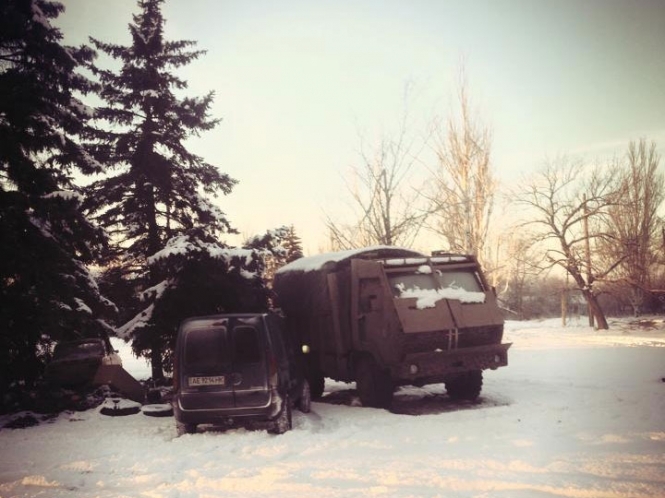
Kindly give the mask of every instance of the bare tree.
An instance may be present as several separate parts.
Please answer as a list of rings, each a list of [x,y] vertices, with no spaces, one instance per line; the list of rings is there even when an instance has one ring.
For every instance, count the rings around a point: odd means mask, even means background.
[[[541,272],[539,268],[542,256],[538,255],[534,249],[534,235],[523,231],[509,230],[502,236],[496,238],[495,260],[491,263],[493,284],[497,290],[503,306],[520,317],[524,318],[524,298],[527,293],[527,288]]]
[[[603,279],[623,261],[622,257],[612,261],[604,261],[603,267],[595,258],[594,249],[611,235],[597,230],[587,233],[586,226],[600,227],[605,224],[611,208],[616,200],[620,184],[615,165],[594,168],[588,171],[581,163],[560,159],[553,163],[549,161],[542,171],[518,189],[515,195],[516,203],[528,208],[530,218],[525,224],[538,229],[539,241],[543,246],[545,258],[542,269],[560,266],[572,277],[588,305],[591,317],[595,317],[598,329],[608,329],[607,320],[598,301],[598,294],[593,282]]]
[[[361,136],[360,162],[352,168],[350,180],[346,181],[354,221],[347,223],[332,219],[331,215],[326,215],[326,226],[329,232],[332,249],[346,249],[376,245],[396,245],[410,247],[421,229],[426,214],[425,210],[419,207],[422,201],[413,183],[413,174],[424,145],[423,139],[410,135],[408,128],[408,115],[405,111],[401,117],[396,135],[382,137],[376,145],[368,148]]]
[[[622,169],[620,187],[615,204],[610,207],[606,230],[614,236],[606,240],[599,254],[609,261],[623,260],[614,273],[612,283],[628,289],[628,298],[635,314],[639,314],[651,287],[650,276],[660,250],[660,235],[661,224],[657,213],[665,198],[665,181],[662,173],[658,171],[660,159],[655,143],[648,144],[643,138],[638,142],[631,142],[628,147],[625,164]]]
[[[468,86],[462,71],[458,92],[459,114],[456,119],[452,117],[444,124],[439,120],[434,123],[433,141],[438,164],[433,173],[433,189],[426,195],[431,203],[432,216],[428,219],[428,227],[442,237],[451,251],[475,254],[484,264],[484,253],[497,185],[492,173],[491,160],[492,134],[490,128],[474,115],[468,95]]]

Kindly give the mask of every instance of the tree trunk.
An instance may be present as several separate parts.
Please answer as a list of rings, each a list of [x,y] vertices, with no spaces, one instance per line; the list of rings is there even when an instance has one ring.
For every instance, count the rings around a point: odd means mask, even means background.
[[[609,327],[604,313],[598,301],[596,296],[590,291],[583,291],[583,294],[587,302],[590,315],[592,314],[595,319],[596,323],[597,329],[601,330],[605,330],[609,329]]]
[[[151,349],[151,375],[153,380],[164,380],[163,364],[161,350],[161,346],[156,339],[154,341],[153,346]]]

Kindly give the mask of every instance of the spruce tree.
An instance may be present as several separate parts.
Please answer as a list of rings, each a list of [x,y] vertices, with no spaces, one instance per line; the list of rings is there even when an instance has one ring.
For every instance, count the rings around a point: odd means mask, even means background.
[[[90,134],[87,123],[92,113],[78,98],[93,89],[93,83],[76,71],[95,55],[89,48],[66,47],[61,44],[62,33],[50,24],[64,9],[62,4],[45,0],[4,0],[0,5],[0,386],[0,393],[14,381],[33,382],[39,373],[43,353],[53,340],[104,334],[107,328],[100,315],[113,306],[101,296],[87,266],[104,247],[104,234],[86,219],[80,207],[81,195],[72,178],[75,173],[99,173],[100,167],[80,144],[80,139]]]
[[[286,250],[286,262],[289,263],[303,257],[302,243],[300,238],[297,234],[293,225],[288,228],[288,231],[283,244]]]
[[[200,98],[180,96],[188,84],[174,74],[174,70],[193,61],[205,52],[194,49],[194,41],[167,41],[164,37],[164,21],[161,11],[162,0],[142,0],[138,2],[139,11],[129,26],[132,42],[129,46],[107,43],[91,38],[94,47],[121,62],[117,71],[94,67],[93,71],[100,78],[104,106],[98,109],[97,116],[107,124],[95,147],[97,156],[111,167],[113,173],[92,185],[89,207],[98,221],[112,233],[116,251],[114,266],[137,293],[136,316],[119,328],[120,335],[133,339],[134,352],[151,358],[153,379],[162,378],[165,359],[168,367],[170,349],[180,320],[189,314],[220,310],[220,299],[215,306],[206,292],[206,272],[217,280],[228,278],[234,267],[231,254],[218,240],[220,234],[233,231],[225,215],[209,199],[220,194],[228,194],[236,182],[200,157],[186,150],[185,139],[212,129],[219,121],[208,116],[213,97],[212,92]],[[195,273],[201,284],[197,289],[191,279]],[[251,288],[253,280],[250,272],[244,274]],[[207,304],[198,306],[196,300]]]

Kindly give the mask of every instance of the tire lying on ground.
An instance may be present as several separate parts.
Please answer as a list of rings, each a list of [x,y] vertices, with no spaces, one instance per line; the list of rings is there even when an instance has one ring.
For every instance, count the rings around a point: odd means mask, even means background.
[[[128,399],[116,397],[112,397],[106,399],[102,404],[100,410],[101,414],[109,416],[123,416],[136,414],[141,411],[141,404]]]
[[[147,416],[158,417],[166,417],[173,416],[173,409],[171,404],[163,403],[158,404],[151,404],[143,405],[141,408],[142,413]]]

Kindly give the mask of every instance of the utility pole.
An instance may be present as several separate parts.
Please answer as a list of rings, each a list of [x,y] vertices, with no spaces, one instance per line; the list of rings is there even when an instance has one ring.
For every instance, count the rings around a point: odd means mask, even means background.
[[[589,292],[592,292],[591,286],[592,282],[591,254],[590,249],[590,244],[588,220],[589,214],[588,212],[587,197],[584,193],[583,205],[584,213],[583,222],[585,242],[587,276],[586,283],[589,288]],[[594,317],[591,306],[587,304],[589,325],[594,328]]]
[[[568,281],[569,275],[566,271],[566,281],[562,290],[561,295],[561,306],[562,324],[563,328],[567,326],[568,318]]]

